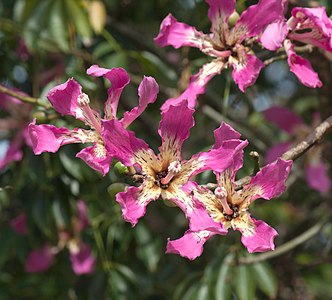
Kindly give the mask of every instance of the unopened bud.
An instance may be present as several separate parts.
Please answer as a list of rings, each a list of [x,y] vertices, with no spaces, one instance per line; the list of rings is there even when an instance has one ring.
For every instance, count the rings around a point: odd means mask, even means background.
[[[119,175],[125,175],[129,173],[129,171],[127,167],[120,162],[117,162],[114,166],[114,171]]]
[[[45,112],[41,111],[36,111],[38,112],[33,113],[32,117],[34,120],[34,117],[37,121],[37,123],[44,123],[46,121],[47,117]]]

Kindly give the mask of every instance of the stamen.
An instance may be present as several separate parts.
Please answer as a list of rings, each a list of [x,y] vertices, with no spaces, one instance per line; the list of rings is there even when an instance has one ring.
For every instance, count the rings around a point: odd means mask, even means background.
[[[90,100],[87,94],[83,93],[81,93],[78,97],[78,104],[81,108],[84,113],[87,120],[96,131],[101,135],[102,131],[100,122],[97,119],[95,115],[92,111],[89,105],[90,101]]]
[[[217,187],[214,192],[214,193],[218,199],[219,199],[224,211],[227,215],[231,215],[233,214],[233,210],[230,207],[227,201],[227,192],[225,188],[223,187]]]
[[[175,161],[171,163],[170,162],[168,169],[168,174],[163,178],[159,181],[164,185],[167,185],[173,178],[173,177],[181,172],[181,163],[179,161]]]

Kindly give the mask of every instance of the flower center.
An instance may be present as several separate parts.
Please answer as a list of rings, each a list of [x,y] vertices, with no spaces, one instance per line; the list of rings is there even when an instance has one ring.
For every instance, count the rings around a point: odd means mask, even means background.
[[[170,163],[168,167],[168,171],[164,170],[160,172],[156,173],[155,182],[155,184],[164,189],[166,189],[168,188],[171,181],[174,177],[176,175],[180,173],[181,171],[181,164],[179,161],[175,161],[171,163]]]

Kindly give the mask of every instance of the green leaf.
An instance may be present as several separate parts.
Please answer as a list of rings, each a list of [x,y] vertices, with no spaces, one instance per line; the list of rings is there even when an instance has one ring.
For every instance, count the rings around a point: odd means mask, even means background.
[[[83,5],[81,5],[80,1],[74,0],[66,0],[65,2],[66,6],[66,10],[68,15],[73,22],[75,26],[75,28],[79,35],[84,38],[91,38],[92,36],[92,31],[89,20],[88,15]]]
[[[235,279],[236,277],[235,285],[236,293],[239,300],[250,300],[254,299],[256,286],[255,282],[254,277],[251,271],[250,266],[242,265],[237,267],[236,274]]]
[[[48,28],[52,36],[61,50],[67,52],[70,48],[69,39],[68,24],[65,12],[65,9],[62,0],[57,0],[53,2],[52,9],[49,18]]]
[[[136,235],[137,242],[139,246],[137,249],[137,256],[141,258],[144,263],[151,272],[155,271],[160,258],[161,249],[160,248],[160,244],[159,240],[153,238],[148,228],[143,225],[143,223],[139,223],[136,227]]]
[[[219,271],[216,283],[215,290],[215,299],[218,300],[226,300],[231,299],[231,294],[230,279],[232,269],[231,266],[231,262],[232,262],[234,258],[234,254],[233,253],[229,253],[225,258],[223,261]]]
[[[257,263],[253,265],[252,264],[252,269],[255,275],[257,285],[260,290],[271,299],[275,299],[277,292],[277,279],[275,274],[270,266],[266,263]]]

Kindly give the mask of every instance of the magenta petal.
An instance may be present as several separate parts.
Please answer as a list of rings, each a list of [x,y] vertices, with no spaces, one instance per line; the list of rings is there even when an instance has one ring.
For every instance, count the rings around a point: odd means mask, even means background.
[[[286,51],[288,58],[288,63],[290,67],[290,71],[294,73],[301,83],[305,85],[306,86],[314,88],[321,87],[322,83],[319,78],[318,75],[313,69],[309,61],[296,54],[294,50],[294,45],[288,40],[287,39],[284,43]]]
[[[263,252],[276,249],[275,248],[274,242],[274,238],[279,235],[278,234],[276,230],[264,222],[259,220],[251,219],[254,223],[256,227],[253,234],[251,235],[245,235],[241,229],[239,227],[239,229],[242,233],[241,243],[247,248],[248,252],[252,253],[255,252]]]
[[[15,161],[19,161],[22,160],[23,156],[22,145],[22,138],[18,135],[14,140],[10,142],[3,158],[1,159],[0,160],[0,170],[4,169],[7,166],[11,163]]]
[[[215,143],[213,147],[214,148],[218,148],[223,145],[221,144],[225,141],[235,139],[239,139],[241,136],[241,134],[235,130],[229,125],[226,123],[222,122],[219,128],[217,128],[214,132]]]
[[[82,87],[73,79],[69,79],[64,83],[56,86],[49,91],[47,95],[48,100],[50,101],[56,111],[58,111],[62,116],[67,115],[72,115],[78,119],[84,120],[83,113],[81,109],[78,105],[78,100],[77,102],[79,96],[82,92]]]
[[[208,16],[211,21],[212,25],[211,30],[212,32],[216,32],[216,30],[224,25],[227,29],[228,25],[228,19],[234,11],[235,7],[235,0],[206,0],[206,1],[209,6]]]
[[[279,21],[269,24],[264,31],[261,37],[260,36],[260,40],[263,46],[267,49],[271,51],[275,51],[281,48],[284,41],[287,35],[288,31],[287,25],[285,21],[283,20],[279,20]]]
[[[53,264],[54,258],[54,254],[52,253],[52,249],[50,246],[46,245],[38,249],[36,249],[30,252],[27,258],[25,265],[25,271],[28,272],[42,272],[46,270]]]
[[[206,230],[217,234],[226,234],[227,230],[223,227],[222,223],[218,223],[213,220],[209,215],[204,207],[200,205],[196,205],[196,206],[192,212],[188,213],[189,223],[189,227],[191,231],[195,232],[202,231]]]
[[[162,146],[158,149],[162,149],[164,143],[170,141],[174,144],[174,148],[178,150],[178,155],[180,155],[181,150],[183,142],[189,137],[189,133],[190,129],[194,126],[194,120],[193,116],[194,110],[188,107],[188,102],[184,100],[177,106],[170,106],[168,110],[162,112],[162,114],[158,132],[162,139]]]
[[[267,25],[276,21],[277,20],[284,19],[283,11],[284,9],[283,0],[260,0],[257,5],[253,5],[243,12],[232,30],[232,34],[240,35],[239,41],[241,41],[245,38],[256,36],[263,32]],[[247,30],[243,30],[244,27]]]
[[[224,141],[220,147],[216,149],[212,149],[207,152],[202,152],[197,155],[194,155],[193,158],[198,156],[200,160],[204,161],[204,165],[200,168],[194,171],[193,175],[197,174],[206,170],[212,170],[220,173],[233,166],[238,166],[239,162],[242,164],[243,149],[248,145],[248,141],[234,140]],[[239,161],[240,157],[242,159]]]
[[[142,151],[152,152],[144,141],[140,139],[136,138],[134,132],[124,129],[121,123],[117,120],[111,120],[107,121],[102,121],[103,129],[103,134],[102,132],[103,139],[106,144],[106,148],[109,153],[114,157],[121,161],[125,165],[131,166],[135,164],[135,152]]]
[[[98,149],[103,146],[96,144],[93,146],[87,147],[82,150],[78,153],[75,156],[81,159],[90,167],[95,170],[99,172],[104,176],[109,172],[109,169],[112,162],[112,156],[107,153],[106,154],[106,149],[102,150],[105,151],[105,155],[101,157],[99,157],[96,153],[101,150]]]
[[[104,110],[105,112],[105,119],[109,119],[116,118],[116,115],[119,99],[123,90],[128,83],[129,85],[130,79],[128,73],[122,68],[116,68],[110,69],[102,68],[97,65],[93,65],[87,70],[87,74],[93,76],[98,77],[102,76],[110,81],[111,86],[108,90],[108,98],[105,104]]]
[[[244,63],[240,63],[234,60],[232,62],[233,69],[232,76],[234,80],[239,87],[239,89],[243,92],[250,86],[254,84],[256,81],[262,68],[264,67],[264,63],[260,60],[254,55],[250,54],[246,54]]]
[[[296,128],[299,126],[304,125],[304,123],[302,119],[292,111],[286,107],[282,107],[274,106],[264,111],[264,117],[269,121],[273,123],[286,132],[291,135],[296,133]]]
[[[28,233],[28,228],[26,219],[26,215],[25,213],[21,213],[10,221],[10,226],[12,229],[12,230],[21,235],[27,235]]]
[[[78,138],[71,134],[79,129],[69,130],[64,127],[58,128],[52,125],[47,124],[35,125],[35,120],[29,124],[29,133],[32,143],[34,154],[38,155],[44,152],[50,152],[54,153],[58,151],[61,146],[71,143],[79,143],[83,142]]]
[[[195,108],[198,96],[205,93],[206,85],[215,75],[219,74],[224,69],[225,65],[222,61],[216,59],[208,63],[204,64],[202,68],[200,69],[198,73],[190,77],[189,84],[188,86],[182,94],[176,98],[170,98],[162,105],[161,110],[164,111],[168,109],[172,105],[177,105],[184,100],[188,100],[188,106],[191,108]]]
[[[267,164],[271,163],[280,157],[287,151],[289,150],[292,144],[291,142],[283,142],[285,143],[280,143],[273,146],[267,150],[265,157],[265,161]]]
[[[70,258],[72,266],[74,273],[78,275],[87,274],[93,273],[95,269],[95,265],[96,261],[94,256],[89,245],[82,243],[81,244],[79,250],[77,253],[70,251]]]
[[[306,179],[309,186],[310,187],[316,190],[321,193],[326,193],[330,190],[331,186],[331,181],[328,175],[328,169],[327,165],[322,162],[317,163],[319,164],[308,164],[305,171],[306,171]]]
[[[139,86],[138,90],[139,100],[139,105],[128,112],[125,112],[123,119],[121,121],[123,125],[125,128],[129,126],[136,118],[142,114],[142,113],[146,108],[148,104],[155,102],[157,95],[159,91],[159,88],[157,83],[153,77],[145,77],[145,75],[143,80]]]
[[[203,33],[196,30],[195,28],[184,23],[179,22],[170,14],[165,17],[160,26],[160,31],[157,37],[154,38],[154,40],[160,47],[164,47],[170,45],[175,48],[179,48],[183,46],[188,46],[192,47],[201,48],[203,43],[204,35]]]
[[[116,197],[116,201],[120,204],[122,211],[122,216],[124,220],[131,223],[133,227],[135,226],[140,218],[145,215],[146,210],[146,206],[152,201],[155,200],[152,195],[150,199],[145,199],[145,201],[141,203],[139,201],[139,196],[140,188],[135,187],[131,186],[132,187],[128,187],[126,191],[124,192],[117,193]]]
[[[268,200],[279,195],[284,192],[286,188],[285,183],[290,171],[292,164],[291,160],[287,161],[282,159],[278,159],[277,161],[269,164],[264,167],[253,177],[248,185],[243,188],[243,193],[247,190],[254,190],[253,194],[250,201],[253,201],[258,198],[263,198]]]
[[[178,254],[183,257],[193,260],[202,255],[204,243],[211,237],[215,234],[207,231],[197,232],[192,232],[191,230],[187,230],[184,235],[184,236],[176,240],[168,240],[167,246],[166,253],[171,253]]]
[[[295,7],[292,11],[293,18],[295,18],[294,23],[294,28],[298,25],[302,25],[303,23],[307,23],[311,22],[310,28],[312,28],[312,32],[306,32],[300,33],[290,34],[290,38],[304,43],[308,43],[316,46],[326,50],[332,53],[332,23],[331,19],[327,16],[325,7],[308,8],[304,7]]]
[[[76,204],[77,210],[77,215],[79,222],[78,226],[78,230],[80,231],[89,227],[90,224],[88,216],[88,210],[86,205],[84,201],[82,200],[78,200]]]

